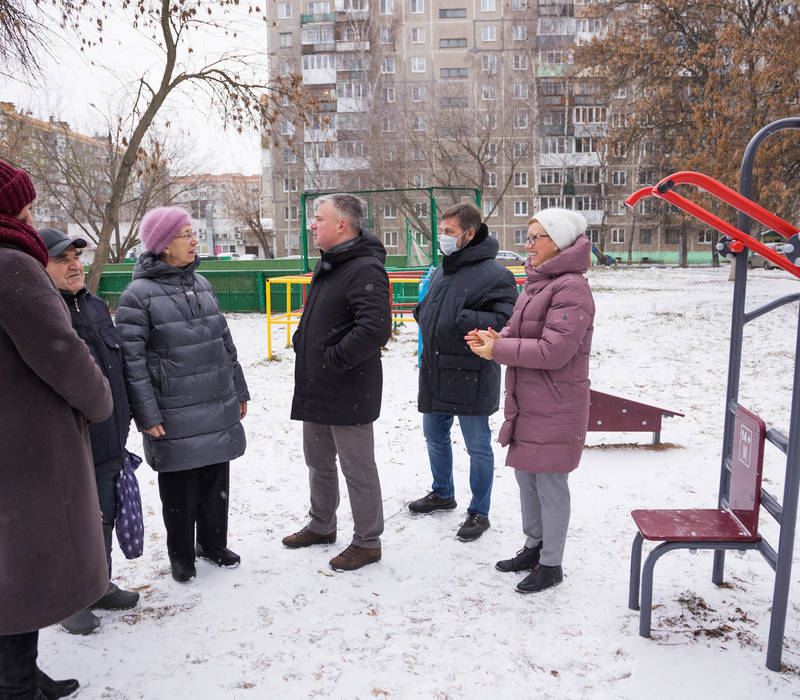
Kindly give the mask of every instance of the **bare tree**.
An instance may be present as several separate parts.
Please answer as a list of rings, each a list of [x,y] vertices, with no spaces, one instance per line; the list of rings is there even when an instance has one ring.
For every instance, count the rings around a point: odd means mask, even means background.
[[[235,182],[228,195],[227,205],[237,224],[248,234],[257,240],[264,252],[266,257],[272,257],[274,253],[275,240],[274,225],[268,227],[261,215],[260,196],[249,191],[245,182]]]
[[[95,261],[87,280],[90,289],[96,289],[111,247],[111,242],[131,181],[140,165],[141,147],[157,116],[170,98],[193,88],[205,97],[208,105],[222,116],[225,124],[240,131],[249,126],[265,128],[269,134],[280,119],[286,117],[296,124],[303,123],[311,101],[300,85],[300,77],[295,74],[269,82],[259,76],[251,77],[250,65],[257,57],[233,51],[203,61],[194,49],[209,34],[224,35],[235,41],[237,34],[231,27],[231,14],[239,4],[239,0],[217,0],[211,3],[200,0],[161,0],[157,2],[125,3],[123,10],[131,27],[151,37],[160,54],[160,61],[154,81],[149,73],[136,79],[128,111],[129,118],[123,122],[124,150],[111,185],[109,201],[105,204]],[[266,22],[259,8],[250,7],[251,16]]]

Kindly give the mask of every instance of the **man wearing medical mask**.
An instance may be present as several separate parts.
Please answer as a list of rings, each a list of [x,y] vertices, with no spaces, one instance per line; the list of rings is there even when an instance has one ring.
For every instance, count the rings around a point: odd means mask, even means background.
[[[456,416],[469,454],[471,501],[457,534],[459,541],[477,540],[490,525],[488,517],[493,479],[494,462],[488,418],[499,407],[500,369],[496,363],[483,360],[472,353],[464,341],[464,334],[473,329],[490,327],[499,331],[511,316],[518,289],[510,271],[495,260],[498,249],[498,241],[490,236],[477,207],[470,203],[461,202],[442,212],[439,245],[444,259],[432,276],[427,293],[414,311],[420,330],[423,344],[419,376],[418,410],[423,414],[423,427],[433,480],[431,490],[427,495],[408,504],[411,513],[424,514],[456,508],[453,474],[453,455],[450,431]]]

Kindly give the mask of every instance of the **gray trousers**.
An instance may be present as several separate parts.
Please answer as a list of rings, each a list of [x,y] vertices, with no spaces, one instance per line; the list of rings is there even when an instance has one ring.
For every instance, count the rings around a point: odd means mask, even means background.
[[[303,446],[306,463],[309,469],[310,495],[311,504],[309,529],[315,533],[324,534],[335,532],[337,528],[336,512],[339,502],[339,482],[336,460],[337,455],[347,486],[354,524],[352,544],[366,548],[377,548],[381,546],[380,537],[384,528],[381,487],[374,457],[373,423],[355,426],[341,426],[325,425],[303,422]]]
[[[523,531],[526,536],[525,546],[531,548],[537,546],[541,541],[540,563],[545,566],[561,566],[570,516],[570,494],[568,484],[568,473],[546,473],[536,474],[515,469],[516,478],[519,485]]]

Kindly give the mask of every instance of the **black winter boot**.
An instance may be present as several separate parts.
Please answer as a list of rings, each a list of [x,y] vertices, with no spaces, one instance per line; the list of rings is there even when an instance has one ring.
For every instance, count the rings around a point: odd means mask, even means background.
[[[126,610],[135,607],[138,603],[140,595],[137,591],[129,591],[121,589],[113,582],[109,582],[106,593],[97,601],[91,607],[95,609],[114,610]]]
[[[196,577],[196,571],[194,563],[189,563],[183,562],[177,559],[171,560],[171,572],[174,580],[181,583],[185,583]]]
[[[562,567],[560,565],[554,566],[547,566],[538,564],[528,576],[517,584],[516,590],[524,594],[538,592],[557,585],[561,583],[563,579]]]
[[[0,635],[0,699],[17,698],[31,699],[36,697],[37,688],[35,671],[38,652],[38,631],[11,635]]]
[[[196,553],[198,557],[205,559],[209,561],[217,566],[225,568],[234,568],[240,565],[241,560],[240,556],[226,547],[205,548],[198,543],[196,546]]]
[[[539,543],[536,547],[530,548],[525,546],[517,552],[515,556],[509,559],[498,561],[495,566],[497,570],[504,572],[514,572],[527,571],[531,570],[539,563],[540,551],[543,543]]]
[[[79,682],[75,679],[69,679],[58,681],[51,678],[40,669],[37,666],[35,670],[37,685],[43,696],[50,700],[65,697],[76,691],[79,687]]]
[[[409,503],[408,506],[409,510],[414,513],[429,513],[436,510],[449,509],[453,509],[458,506],[454,498],[445,498],[438,496],[433,490],[425,496]]]
[[[473,511],[467,511],[466,518],[457,532],[457,538],[461,541],[473,541],[479,538],[490,526],[490,522],[488,518]]]

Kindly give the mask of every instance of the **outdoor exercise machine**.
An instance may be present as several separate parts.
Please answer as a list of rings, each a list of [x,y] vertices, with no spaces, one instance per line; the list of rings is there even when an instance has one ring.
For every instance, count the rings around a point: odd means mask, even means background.
[[[753,164],[758,147],[770,134],[789,129],[800,129],[800,117],[781,119],[766,126],[752,138],[745,151],[740,172],[740,193],[705,175],[694,172],[679,172],[665,178],[656,185],[635,191],[625,202],[632,207],[645,196],[654,196],[667,201],[724,234],[717,249],[735,265],[735,275],[718,508],[709,510],[639,510],[631,512],[638,528],[632,548],[628,606],[640,610],[640,636],[649,637],[652,605],[653,568],[659,557],[672,550],[681,548],[714,550],[712,583],[723,584],[725,550],[757,549],[775,572],[766,665],[771,670],[780,671],[790,581],[800,485],[800,317],[798,318],[789,432],[786,436],[745,409],[738,403],[744,325],[787,304],[800,301],[800,293],[784,296],[746,313],[745,308],[749,250],[757,253],[800,279],[800,230],[751,201]],[[784,490],[782,503],[761,487],[761,472],[765,439],[786,455]],[[737,209],[739,213],[736,228],[676,192],[675,187],[681,184],[695,185]],[[789,239],[784,254],[775,251],[749,235],[751,218]],[[778,522],[780,531],[777,551],[758,534],[758,516],[761,505]],[[649,554],[640,573],[642,539],[661,541]],[[641,600],[639,595],[641,573]]]

